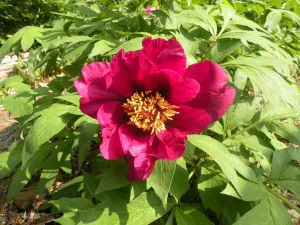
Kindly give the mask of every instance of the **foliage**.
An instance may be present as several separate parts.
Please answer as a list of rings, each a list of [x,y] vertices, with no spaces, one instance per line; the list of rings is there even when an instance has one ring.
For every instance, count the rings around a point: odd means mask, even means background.
[[[9,77],[0,83],[0,89],[4,99],[3,104],[6,109],[19,116],[21,139],[12,145],[9,152],[0,154],[0,178],[16,169],[8,194],[9,201],[26,186],[30,179],[39,179],[39,194],[46,196],[49,202],[43,206],[59,217],[61,211],[65,215],[56,219],[62,224],[169,224],[220,224],[229,225],[264,224],[285,225],[292,224],[292,219],[285,207],[300,210],[280,193],[287,191],[300,200],[300,177],[299,161],[300,129],[296,124],[300,118],[300,89],[298,81],[300,48],[299,27],[300,21],[298,1],[226,1],[184,0],[179,1],[139,1],[125,1],[121,3],[81,5],[73,12],[59,13],[62,22],[51,28],[24,27],[7,40],[0,49],[0,60],[9,51],[25,51],[35,44],[40,46],[31,51],[32,59],[26,66],[33,76],[22,75]],[[99,139],[97,133],[102,132],[95,120],[83,115],[79,109],[79,97],[73,86],[73,80],[80,76],[80,70],[85,64],[95,61],[109,61],[118,50],[133,51],[141,49],[141,40],[147,36],[167,38],[174,37],[183,45],[188,59],[188,64],[209,59],[217,62],[225,68],[237,93],[234,103],[226,114],[203,133],[189,136],[184,157],[174,162],[159,161],[150,179],[130,184],[125,178],[126,166],[125,160],[105,161],[98,151]],[[40,76],[52,73],[51,82],[45,87],[39,87]],[[161,9],[148,15],[142,9],[150,4]],[[66,183],[54,191],[52,186],[58,181]],[[11,89],[17,90],[17,94],[9,95]]]

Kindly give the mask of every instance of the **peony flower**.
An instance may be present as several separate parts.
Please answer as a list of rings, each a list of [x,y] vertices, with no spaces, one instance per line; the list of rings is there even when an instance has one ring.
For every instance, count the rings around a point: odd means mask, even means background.
[[[156,8],[153,6],[148,6],[148,7],[144,9],[144,12],[147,14],[151,14],[152,11],[157,10],[159,9],[157,8]]]
[[[104,158],[110,160],[115,160],[124,156],[128,166],[127,179],[131,181],[143,180],[149,177],[154,167],[155,161],[159,159],[166,160],[175,160],[181,157],[185,150],[185,143],[187,135],[202,132],[212,123],[221,118],[233,102],[235,95],[234,87],[226,86],[228,78],[222,67],[212,61],[205,61],[194,64],[186,68],[186,57],[182,46],[174,39],[165,40],[157,39],[152,40],[150,37],[143,40],[143,49],[138,52],[125,52],[121,50],[114,56],[111,62],[95,62],[85,66],[82,70],[83,77],[76,80],[74,84],[81,97],[80,102],[80,108],[82,112],[98,120],[102,128],[102,134],[103,142],[100,146],[100,150]]]

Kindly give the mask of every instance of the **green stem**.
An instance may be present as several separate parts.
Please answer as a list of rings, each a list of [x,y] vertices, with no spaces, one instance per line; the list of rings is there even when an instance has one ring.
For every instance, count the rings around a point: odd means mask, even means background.
[[[282,200],[282,202],[290,208],[295,210],[296,212],[300,213],[300,208],[299,208],[287,199],[280,194],[273,190],[268,187],[266,187],[268,191],[281,200]]]
[[[201,157],[190,173],[189,176],[188,180],[190,180],[193,175],[194,175],[197,170],[197,168],[201,163],[202,162],[201,159]]]
[[[261,121],[258,121],[250,125],[244,129],[240,131],[238,131],[233,135],[227,138],[227,139],[231,139],[236,137],[237,135],[242,134],[247,131],[257,126]]]

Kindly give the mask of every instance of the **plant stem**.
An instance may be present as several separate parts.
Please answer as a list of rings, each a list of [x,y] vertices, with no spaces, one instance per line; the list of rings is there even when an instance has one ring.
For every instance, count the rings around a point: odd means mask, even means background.
[[[227,139],[231,139],[235,137],[240,134],[242,134],[247,131],[257,126],[260,122],[261,121],[258,121],[250,125],[244,129],[240,131],[238,131],[233,135],[227,138]]]
[[[300,213],[300,208],[299,208],[287,199],[280,194],[273,190],[268,187],[266,187],[268,191],[274,195],[281,200],[282,200],[282,202],[290,208],[295,210],[296,212]]]
[[[200,165],[202,161],[201,162],[201,157],[199,160],[192,170],[189,175],[188,180],[190,180],[193,175],[194,175],[196,171],[198,166]]]

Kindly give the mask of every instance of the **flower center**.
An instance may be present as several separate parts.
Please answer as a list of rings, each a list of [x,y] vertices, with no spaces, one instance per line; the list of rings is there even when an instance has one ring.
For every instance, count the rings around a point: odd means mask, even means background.
[[[155,95],[151,95],[151,91],[147,91],[139,93],[135,92],[127,102],[123,104],[124,110],[130,117],[129,124],[134,124],[139,128],[145,130],[143,131],[151,130],[151,134],[156,133],[156,134],[161,131],[166,129],[165,126],[165,122],[172,119],[173,116],[179,113],[173,109],[180,108],[174,105],[170,105],[157,91]]]

